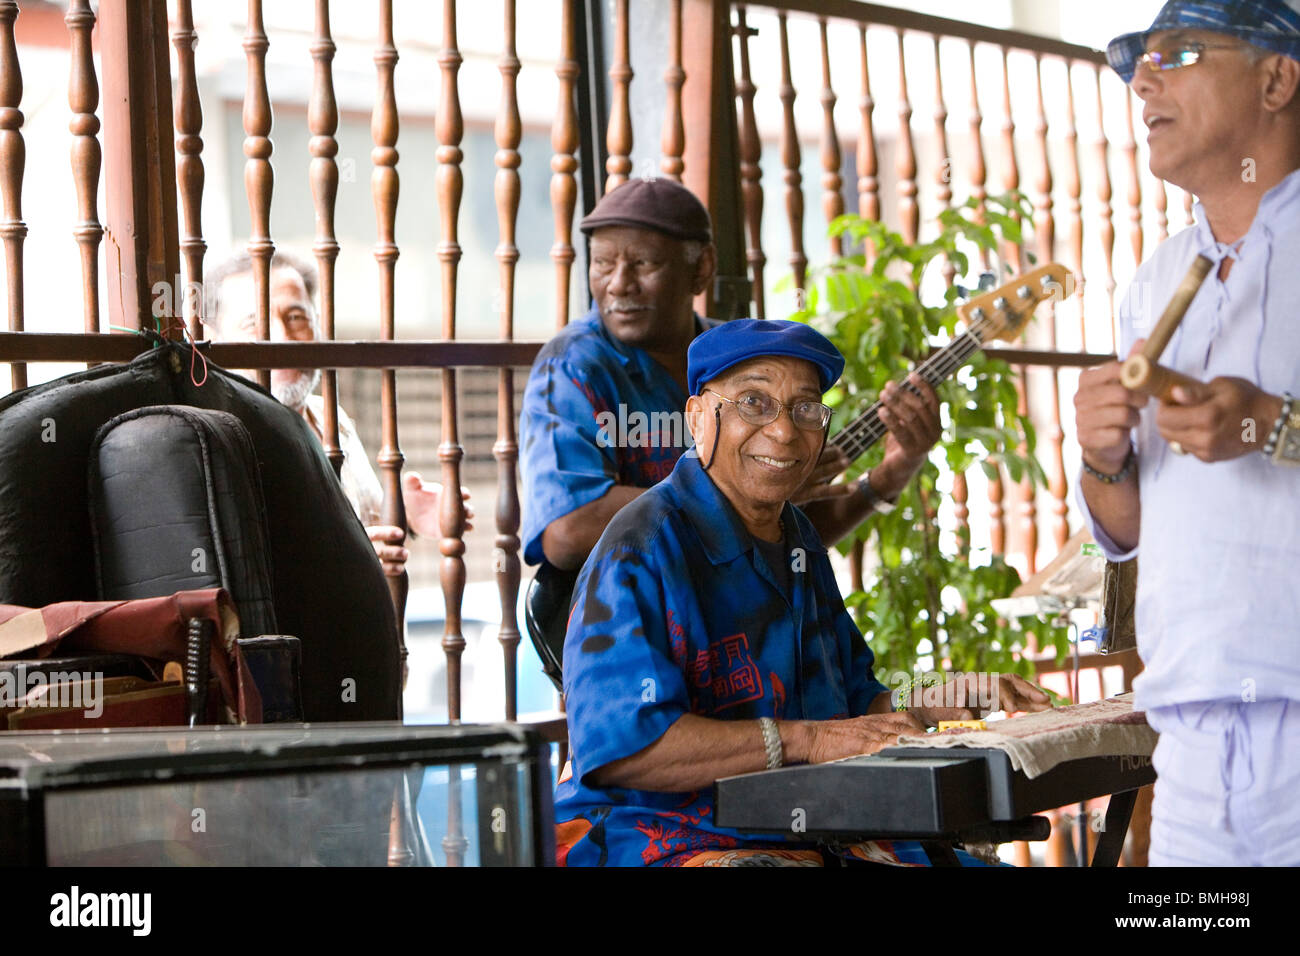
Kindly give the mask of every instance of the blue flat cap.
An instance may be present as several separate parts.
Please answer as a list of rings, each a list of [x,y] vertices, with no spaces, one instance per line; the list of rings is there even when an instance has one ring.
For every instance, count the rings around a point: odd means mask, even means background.
[[[1147,30],[1118,36],[1108,44],[1107,53],[1109,63],[1126,83],[1131,82],[1139,59],[1145,51],[1148,35],[1156,30],[1193,29],[1225,34],[1269,51],[1300,59],[1300,0],[1171,0],[1161,8],[1155,20]]]
[[[737,319],[712,328],[696,338],[688,349],[688,383],[690,394],[699,394],[700,386],[740,363],[756,358],[771,356],[790,356],[808,361],[817,368],[820,390],[824,393],[839,379],[845,364],[843,356],[825,336],[805,324],[788,320],[766,319]]]

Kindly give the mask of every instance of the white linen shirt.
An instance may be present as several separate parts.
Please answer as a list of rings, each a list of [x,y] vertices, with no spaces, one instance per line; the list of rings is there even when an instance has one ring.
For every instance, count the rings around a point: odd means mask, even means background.
[[[1108,559],[1124,560],[1140,552],[1136,617],[1138,650],[1146,668],[1134,683],[1136,707],[1144,710],[1198,701],[1300,699],[1300,468],[1275,465],[1258,452],[1211,464],[1172,453],[1156,427],[1157,399],[1147,404],[1133,435],[1138,460],[1141,513],[1139,548],[1124,553],[1091,516],[1077,480],[1076,497],[1085,522]],[[1165,241],[1138,271],[1119,310],[1120,356],[1126,356],[1136,338],[1148,336],[1198,252],[1216,262],[1161,359],[1161,364],[1206,382],[1219,376],[1244,378],[1273,395],[1300,394],[1300,170],[1295,170],[1262,198],[1254,221],[1236,249],[1216,242],[1198,203],[1195,225]],[[1254,422],[1256,446],[1261,450],[1275,422]],[[1218,278],[1218,265],[1227,255],[1236,259],[1225,282]]]

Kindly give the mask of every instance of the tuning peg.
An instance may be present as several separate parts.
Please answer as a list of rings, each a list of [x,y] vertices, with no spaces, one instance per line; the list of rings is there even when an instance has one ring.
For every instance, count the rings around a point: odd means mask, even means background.
[[[993,304],[995,308],[1001,311],[1005,311],[1009,307],[1009,303],[1005,297],[999,297],[994,300]]]
[[[1029,299],[1033,297],[1033,291],[1029,285],[1023,285],[1017,290],[1017,294],[1023,299]]]
[[[977,307],[972,309],[970,314],[972,319],[978,322],[981,322],[985,320],[986,316],[983,308]]]

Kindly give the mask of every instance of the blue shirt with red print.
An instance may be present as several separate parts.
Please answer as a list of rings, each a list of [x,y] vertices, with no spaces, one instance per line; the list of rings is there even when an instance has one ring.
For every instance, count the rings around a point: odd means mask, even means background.
[[[825,720],[862,715],[885,688],[872,674],[873,656],[845,608],[825,549],[804,513],[787,503],[784,508],[786,574],[775,572],[730,504],[710,479],[693,450],[680,459],[669,477],[620,511],[607,528],[579,576],[564,649],[563,669],[573,770],[555,791],[560,861],[568,865],[673,865],[700,851],[784,844],[771,834],[750,835],[712,825],[713,788],[688,794],[592,787],[591,771],[645,749],[686,713],[722,720],[791,719]]]
[[[671,375],[642,349],[619,342],[605,328],[596,309],[557,333],[540,351],[528,378],[521,416],[522,466],[525,501],[522,520],[523,556],[529,565],[543,562],[542,535],[548,524],[603,496],[615,485],[649,488],[667,476],[691,440],[683,416],[687,395]],[[719,320],[695,317],[701,332],[718,324]]]

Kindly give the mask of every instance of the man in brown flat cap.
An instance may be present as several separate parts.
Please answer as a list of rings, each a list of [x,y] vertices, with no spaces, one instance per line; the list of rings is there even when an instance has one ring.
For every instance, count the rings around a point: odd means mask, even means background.
[[[716,261],[708,212],[687,188],[669,179],[632,179],[609,192],[580,224],[590,239],[589,281],[596,307],[551,339],[536,358],[526,389],[521,421],[522,461],[526,498],[523,519],[524,560],[561,569],[578,570],[617,511],[669,474],[690,441],[685,424],[687,348],[695,337],[718,322],[695,315],[692,302],[713,277]],[[883,462],[857,483],[830,485],[850,463],[841,451],[828,448],[795,501],[812,502],[804,509],[827,545],[851,531],[873,508],[893,500],[920,467],[940,432],[937,398],[927,384],[913,376],[919,395],[891,384],[882,394],[881,418],[890,429]]]

